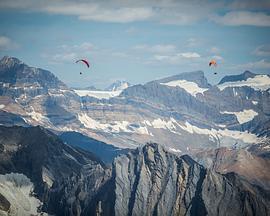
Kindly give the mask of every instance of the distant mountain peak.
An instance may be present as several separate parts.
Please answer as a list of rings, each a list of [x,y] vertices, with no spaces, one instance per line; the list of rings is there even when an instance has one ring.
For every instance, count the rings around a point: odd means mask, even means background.
[[[241,74],[237,75],[231,75],[223,77],[219,83],[218,83],[219,85],[224,83],[227,82],[234,82],[238,81],[247,80],[248,78],[252,78],[256,76],[256,74],[249,71],[245,71]]]
[[[130,83],[124,80],[117,80],[114,82],[104,90],[110,91],[114,91],[123,90],[127,88],[131,85]]]
[[[48,88],[66,88],[66,85],[61,81],[52,73],[49,71],[34,67],[29,66],[17,58],[8,56],[4,56],[0,61],[0,82],[12,84],[10,85],[25,85],[26,83],[31,84],[37,83],[41,86]]]
[[[4,56],[0,61],[0,65],[3,65],[7,67],[12,67],[17,64],[23,64],[23,62],[17,58],[8,56]]]
[[[175,75],[161,79],[154,81],[155,82],[161,83],[165,83],[178,80],[184,80],[198,84],[199,87],[207,88],[211,86],[210,85],[207,80],[205,76],[204,77],[204,72],[200,70],[196,71],[188,72],[185,72]]]

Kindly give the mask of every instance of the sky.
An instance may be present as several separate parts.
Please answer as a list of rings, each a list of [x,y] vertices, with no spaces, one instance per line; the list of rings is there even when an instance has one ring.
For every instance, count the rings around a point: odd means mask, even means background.
[[[270,0],[231,0],[217,1],[195,0],[101,0],[86,1],[78,0],[0,0],[0,58],[6,55],[16,57],[31,66],[38,67],[49,70],[71,87],[84,87],[93,85],[99,88],[103,88],[116,80],[125,80],[133,84],[144,83],[156,79],[190,71],[203,70],[210,84],[217,84],[224,75],[239,74],[247,70],[257,73],[270,74]],[[82,64],[75,64],[76,59],[88,59],[91,65],[89,70]],[[211,59],[216,59],[218,66],[209,68],[208,64]]]

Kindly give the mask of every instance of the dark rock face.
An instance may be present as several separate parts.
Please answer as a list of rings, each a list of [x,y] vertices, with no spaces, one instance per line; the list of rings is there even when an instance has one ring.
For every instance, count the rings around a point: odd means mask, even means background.
[[[125,156],[120,157],[115,160],[113,169],[115,172],[114,182],[115,192],[115,208],[114,206],[115,215],[214,215],[265,215],[269,214],[269,208],[267,205],[269,202],[269,196],[260,196],[258,190],[257,191],[247,182],[243,183],[239,178],[233,174],[235,181],[225,176],[207,170],[195,162],[188,156],[177,157],[165,151],[162,147],[155,144],[150,144]]]
[[[64,83],[60,81],[57,77],[50,72],[49,71],[37,68],[33,68],[28,66],[16,58],[6,56],[1,59],[0,64],[0,82],[7,83],[11,84],[10,85],[10,86],[15,85],[20,85],[18,84],[24,85],[36,83],[39,87],[48,88],[55,88],[66,87]]]
[[[244,181],[234,174],[224,176],[208,170],[201,166],[186,155],[179,157],[166,151],[158,144],[148,144],[115,159],[112,168],[107,168],[92,154],[64,145],[59,138],[50,132],[39,127],[30,128],[14,127],[9,128],[0,126],[0,175],[12,172],[25,174],[34,184],[34,191],[39,199],[43,202],[42,211],[55,215],[214,215],[256,215],[261,216],[269,214],[269,193],[258,187],[255,187]],[[10,204],[5,197],[0,196],[0,208],[6,210]]]
[[[219,111],[217,107],[213,106],[209,106],[208,101],[200,101],[198,98],[194,97],[181,88],[170,87],[162,85],[156,82],[152,82],[144,85],[139,85],[133,86],[123,91],[121,95],[126,97],[126,99],[135,102],[140,101],[140,103],[150,104],[154,107],[159,107],[162,111],[162,107],[167,114],[174,115],[168,112],[169,110],[173,111],[180,116],[184,116],[188,119],[192,120],[194,116],[202,120],[200,121],[202,122],[206,121],[218,123],[223,122],[231,122],[236,121],[235,117],[231,115],[222,115]]]
[[[253,145],[247,149],[242,149],[236,145],[234,149],[229,149],[225,147],[214,149],[205,150],[200,152],[194,153],[192,156],[196,161],[203,165],[203,166],[216,171],[216,172],[224,174],[233,172],[236,173],[243,178],[253,184],[259,185],[261,187],[267,190],[270,190],[270,179],[269,175],[270,169],[270,165],[269,155],[266,151],[262,151],[263,148],[267,147],[266,143],[264,144],[262,143],[257,145]]]
[[[23,126],[27,126],[27,125],[23,119],[19,116],[11,113],[0,110],[0,124],[7,126],[13,126],[15,121],[17,125]]]
[[[237,75],[225,76],[224,79],[223,77],[219,83],[220,84],[227,82],[234,82],[236,81],[247,80],[248,78],[252,78],[256,76],[257,75],[249,71],[245,71],[244,73]]]
[[[0,126],[0,174],[12,173],[22,173],[28,177],[35,186],[34,191],[39,199],[43,204],[42,210],[51,214],[62,215],[79,215],[84,214],[89,203],[91,203],[101,186],[105,183],[109,176],[110,170],[105,168],[104,164],[94,155],[80,150],[76,150],[62,143],[60,139],[50,132],[39,127],[29,128],[16,127],[8,128]]]
[[[208,82],[205,76],[203,71],[194,71],[192,72],[186,72],[176,75],[170,77],[157,80],[156,80],[152,82],[160,83],[164,83],[176,80],[184,80],[193,82],[197,83],[199,87],[206,88],[212,87],[211,86]]]

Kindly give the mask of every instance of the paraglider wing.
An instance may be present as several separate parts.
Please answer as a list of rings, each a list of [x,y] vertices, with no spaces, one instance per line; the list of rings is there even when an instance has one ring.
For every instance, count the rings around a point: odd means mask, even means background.
[[[209,63],[209,67],[212,66],[212,65],[217,66],[217,64],[215,60],[211,60]]]
[[[81,62],[85,63],[89,69],[90,65],[88,61],[84,59],[79,59],[81,60],[77,60],[76,63]]]

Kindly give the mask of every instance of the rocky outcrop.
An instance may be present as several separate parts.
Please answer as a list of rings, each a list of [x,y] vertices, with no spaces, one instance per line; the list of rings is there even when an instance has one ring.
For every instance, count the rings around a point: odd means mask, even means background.
[[[160,146],[156,144],[149,144],[115,160],[113,167],[113,176],[114,198],[113,202],[115,203],[113,210],[115,215],[211,215],[215,216],[220,215],[269,215],[269,195],[261,196],[258,190],[246,182],[243,183],[237,175],[224,176],[206,169],[194,161],[187,155],[179,157],[169,153]]]
[[[116,158],[113,163],[112,168],[107,167],[95,156],[82,150],[67,146],[56,136],[50,132],[40,127],[29,128],[0,126],[0,175],[5,175],[11,172],[20,174],[11,175],[15,177],[20,175],[34,184],[34,193],[28,197],[35,196],[41,203],[40,211],[55,215],[191,215],[240,215],[254,215],[263,216],[269,214],[269,193],[259,187],[255,187],[232,173],[222,175],[204,168],[186,155],[180,157],[168,152],[160,145],[151,143]],[[0,205],[1,211],[8,211],[9,207],[15,204],[4,195],[0,193]],[[2,185],[8,185],[4,181]]]
[[[267,145],[260,144],[256,145],[252,145],[249,149],[242,149],[237,145],[232,149],[227,148],[225,147],[216,149],[206,150],[198,152],[193,155],[194,160],[195,160],[204,166],[217,172],[224,174],[233,172],[252,183],[260,186],[266,189],[266,190],[270,190],[270,179],[269,175],[270,169],[270,163],[269,156],[267,159],[266,154],[260,155],[260,148],[267,148]],[[263,152],[266,153],[265,149]]]
[[[66,86],[50,72],[41,69],[28,66],[16,58],[5,57],[0,61],[0,116],[0,124],[9,125],[40,125],[60,133],[64,131],[76,131],[104,142],[116,145],[121,148],[135,148],[139,145],[151,141],[161,143],[168,143],[168,147],[187,154],[191,150],[201,148],[215,148],[221,146],[230,146],[236,142],[241,142],[247,146],[257,142],[256,136],[270,136],[269,131],[270,96],[268,91],[259,91],[247,86],[234,88],[230,87],[221,90],[216,86],[211,86],[208,82],[202,71],[184,73],[139,85],[129,87],[123,91],[121,95],[108,99],[100,99],[87,96],[80,96]],[[169,86],[163,84],[172,81],[184,81],[185,85]],[[247,116],[247,121],[239,122],[238,115],[244,118],[246,110],[255,116]],[[252,139],[244,139],[241,132],[249,136],[248,132],[255,134]],[[191,90],[195,87],[199,89],[203,88],[203,91],[194,95]],[[251,77],[250,72],[245,72],[242,77]],[[1,98],[9,98],[3,100]]]
[[[35,83],[37,88],[41,87],[46,89],[47,88],[67,88],[65,84],[58,79],[54,74],[46,70],[45,70],[38,68],[30,67],[18,59],[13,57],[5,56],[0,60],[0,81],[2,84],[6,84],[7,87],[17,86],[17,88],[22,87],[26,88],[32,86],[33,88]]]
[[[217,84],[222,84],[226,82],[232,82],[246,80],[249,78],[252,78],[256,76],[257,75],[249,71],[245,71],[244,73],[237,75],[231,75],[223,77],[219,83]]]
[[[91,203],[95,203],[95,197],[98,193],[101,186],[105,184],[110,175],[110,169],[107,169],[101,161],[94,155],[81,150],[72,148],[64,144],[57,136],[46,130],[40,127],[29,128],[15,127],[7,128],[0,125],[0,174],[15,173],[21,173],[28,177],[34,185],[34,192],[36,196],[43,204],[41,210],[54,215],[87,215],[88,209]],[[3,197],[1,202],[2,208],[7,208],[7,203]]]

